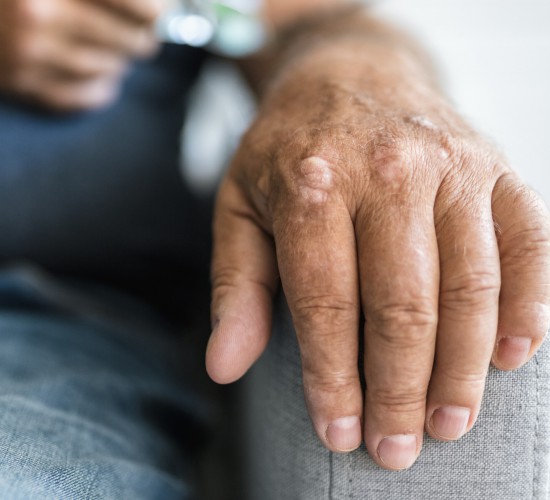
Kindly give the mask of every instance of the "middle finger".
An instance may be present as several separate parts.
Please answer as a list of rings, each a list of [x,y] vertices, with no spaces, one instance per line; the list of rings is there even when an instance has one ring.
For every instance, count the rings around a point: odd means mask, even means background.
[[[437,317],[437,301],[439,274],[438,252],[433,220],[433,199],[408,199],[394,194],[387,196],[363,215],[358,231],[362,299],[365,316],[365,375],[366,381],[365,442],[372,457],[382,467],[395,470],[407,468],[414,463],[422,445],[426,395],[433,362]]]
[[[476,193],[463,193],[455,198],[461,201],[450,204],[446,195],[439,195],[435,208],[440,257],[441,273],[438,332],[435,363],[429,389],[426,430],[434,437],[443,440],[456,440],[470,429],[476,419],[484,388],[486,375],[493,349],[497,329],[500,282],[500,262],[492,215],[490,190],[481,189]],[[442,186],[442,192],[449,190],[456,192],[456,186]]]

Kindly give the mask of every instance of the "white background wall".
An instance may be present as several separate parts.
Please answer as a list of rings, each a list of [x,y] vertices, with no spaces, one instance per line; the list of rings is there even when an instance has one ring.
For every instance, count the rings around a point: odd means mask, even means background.
[[[511,164],[529,184],[542,194],[546,202],[550,204],[550,0],[377,0],[374,8],[381,15],[398,22],[419,37],[432,52],[443,71],[448,91],[462,113],[480,130],[493,139],[506,154]]]

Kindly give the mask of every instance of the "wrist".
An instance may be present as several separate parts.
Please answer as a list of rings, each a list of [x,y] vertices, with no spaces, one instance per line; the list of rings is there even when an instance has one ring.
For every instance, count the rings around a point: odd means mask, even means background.
[[[306,89],[306,83],[321,79],[326,82],[344,82],[363,91],[367,88],[371,91],[378,89],[387,93],[389,87],[396,93],[424,86],[431,86],[433,90],[438,88],[436,72],[424,50],[405,34],[369,16],[364,6],[348,5],[344,7],[333,8],[332,12],[322,12],[305,17],[280,31],[274,42],[261,53],[252,58],[249,67],[257,70],[256,76],[262,76],[253,80],[262,95],[290,80],[301,79]]]
[[[427,71],[423,63],[408,51],[395,46],[373,41],[341,38],[337,42],[331,43],[322,42],[313,43],[289,56],[265,89],[264,101],[279,106],[284,100],[303,98],[307,94],[320,99],[327,92],[336,92],[346,98],[359,95],[368,97],[378,107],[392,108],[426,106],[440,107],[445,100],[439,86],[432,74]]]

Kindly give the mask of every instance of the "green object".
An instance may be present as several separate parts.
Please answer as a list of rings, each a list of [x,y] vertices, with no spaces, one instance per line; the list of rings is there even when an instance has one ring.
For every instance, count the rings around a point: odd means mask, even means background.
[[[177,6],[166,11],[159,19],[157,25],[157,34],[161,40],[172,43],[185,44],[198,47],[203,46],[215,53],[231,57],[241,57],[260,49],[265,42],[266,38],[265,30],[259,14],[259,5],[241,0],[237,0],[233,2],[198,2],[194,0],[179,1]]]

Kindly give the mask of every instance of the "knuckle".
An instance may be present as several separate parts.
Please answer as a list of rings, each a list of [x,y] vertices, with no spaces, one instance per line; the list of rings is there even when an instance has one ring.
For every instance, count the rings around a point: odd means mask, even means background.
[[[369,164],[372,176],[375,181],[394,190],[400,188],[410,180],[413,174],[414,166],[412,151],[414,150],[411,139],[397,138],[384,138],[375,141],[374,148],[370,155]]]
[[[271,190],[271,178],[269,169],[265,169],[260,172],[259,175],[252,176],[252,182],[244,169],[241,172],[241,178],[245,188],[252,187],[249,191],[250,199],[255,209],[262,219],[267,220],[272,220],[273,216],[273,212]]]
[[[483,198],[489,198],[494,180],[503,169],[503,161],[489,148],[457,138],[445,138],[442,148],[448,153],[439,190],[439,198],[445,201],[447,214],[463,212],[473,203]]]
[[[484,270],[478,272],[472,271],[467,274],[455,277],[443,283],[440,292],[440,301],[441,307],[447,310],[453,310],[457,311],[466,309],[468,314],[478,311],[483,311],[497,303],[500,291],[500,275],[498,271],[493,272]]]
[[[522,265],[539,263],[541,259],[546,260],[550,260],[550,232],[548,228],[542,225],[537,227],[523,228],[519,230],[511,237],[502,253],[501,259],[502,263],[521,263]]]
[[[453,163],[457,172],[464,175],[473,182],[480,179],[488,179],[493,178],[496,173],[501,171],[503,167],[503,161],[495,151],[490,147],[476,139],[468,138],[470,139],[459,138],[451,141],[451,147]]]
[[[379,411],[386,412],[390,414],[417,414],[424,411],[426,402],[426,390],[422,390],[398,391],[394,389],[371,389],[367,391],[369,402],[377,406]]]
[[[533,208],[536,213],[541,209],[546,216],[547,211],[538,194],[516,177],[516,175],[510,172],[505,172],[497,181],[494,187],[493,196],[493,202],[496,204],[504,204],[508,207],[517,207],[526,208],[531,212]]]
[[[225,295],[229,291],[244,286],[251,286],[258,289],[266,291],[271,295],[275,294],[274,286],[266,281],[265,281],[248,276],[238,267],[225,265],[222,267],[218,267],[214,266],[211,275],[211,283],[213,292],[215,296]]]
[[[236,289],[246,285],[255,284],[263,288],[267,287],[265,284],[253,282],[243,274],[242,270],[234,266],[226,266],[219,268],[214,268],[211,277],[211,282],[213,294],[213,299],[216,300],[229,294]]]
[[[268,160],[273,166],[272,173],[269,180],[271,187],[270,203],[274,212],[289,213],[289,201],[292,208],[303,213],[310,208],[317,210],[329,202],[338,191],[342,173],[337,166],[321,148],[313,148],[313,153],[297,162],[295,158],[306,146],[297,144],[298,139],[295,138],[288,140],[274,156]]]
[[[438,373],[438,379],[444,381],[445,386],[453,385],[468,389],[482,390],[485,384],[486,372],[486,366],[472,367],[440,365],[435,365]]]
[[[293,302],[293,314],[297,321],[309,323],[315,322],[325,324],[333,330],[339,327],[345,327],[349,320],[356,317],[357,313],[357,304],[353,301],[345,297],[334,294],[319,294],[300,297]]]
[[[355,303],[347,298],[333,294],[321,294],[317,295],[311,295],[298,298],[295,303],[297,309],[303,311],[313,310],[314,312],[324,310],[347,311],[355,309]]]
[[[508,264],[520,263],[524,265],[530,261],[538,263],[541,259],[548,259],[550,255],[550,215],[546,205],[537,193],[512,177],[508,174],[501,177],[496,183],[493,194],[493,205],[499,209],[499,215],[494,217],[494,223],[501,253],[501,259]]]
[[[223,267],[213,267],[211,278],[211,282],[213,289],[220,289],[230,287],[234,287],[238,284],[242,277],[240,270],[236,267],[230,266],[225,266]]]
[[[320,156],[310,156],[300,162],[294,175],[296,183],[298,196],[307,203],[317,204],[327,202],[334,185],[334,179],[333,166],[327,161]]]
[[[310,400],[315,394],[334,395],[356,389],[358,382],[358,373],[353,374],[338,372],[331,373],[324,371],[315,370],[310,367],[304,367],[304,391]]]
[[[387,304],[374,310],[367,310],[366,319],[368,327],[369,325],[376,330],[377,335],[389,345],[405,346],[414,347],[425,343],[427,338],[426,332],[434,330],[437,324],[437,312],[432,301],[427,299],[403,303]]]
[[[354,407],[359,409],[362,402],[360,383],[358,373],[316,371],[303,367],[303,389],[308,408],[314,412],[321,412],[325,414],[337,414],[343,411],[344,408]]]

